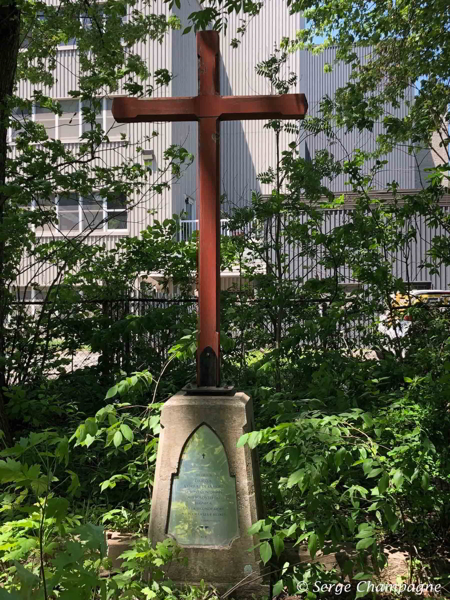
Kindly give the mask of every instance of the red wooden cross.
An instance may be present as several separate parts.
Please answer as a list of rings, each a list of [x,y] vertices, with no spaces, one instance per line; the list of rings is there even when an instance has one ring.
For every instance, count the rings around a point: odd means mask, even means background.
[[[268,119],[302,119],[308,110],[305,94],[291,94],[275,96],[220,96],[219,83],[220,79],[219,60],[219,34],[214,31],[197,32],[198,76],[198,93],[197,97],[156,98],[143,100],[131,98],[117,98],[113,99],[112,114],[118,123],[176,121],[198,121],[198,185],[197,202],[199,218],[199,245],[198,258],[199,280],[199,329],[197,359],[197,387],[218,387],[220,383],[220,204],[219,143],[220,121]]]

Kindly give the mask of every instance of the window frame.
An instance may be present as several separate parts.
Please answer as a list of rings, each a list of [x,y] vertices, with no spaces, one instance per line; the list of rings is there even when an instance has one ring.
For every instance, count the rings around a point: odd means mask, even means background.
[[[77,49],[77,41],[75,37],[75,42],[72,44],[62,44],[57,46],[57,51],[68,51]],[[80,26],[84,29],[85,27],[84,21],[86,20],[86,12],[79,15]],[[122,22],[127,24],[129,17],[129,13],[127,10],[127,14],[122,17]],[[103,2],[97,2],[101,9],[102,5],[106,4],[106,0]],[[103,17],[103,11],[102,14]]]
[[[56,194],[54,197],[54,203],[58,225],[56,231],[50,231],[38,230],[39,235],[43,237],[49,237],[54,235],[65,236],[75,236],[88,231],[89,235],[120,234],[129,235],[129,221],[127,217],[126,228],[118,229],[108,228],[109,219],[107,214],[115,212],[129,214],[127,208],[123,209],[108,209],[106,197],[102,199],[102,225],[90,231],[88,226],[83,226],[83,217],[84,213],[83,208],[85,198],[76,192],[72,192],[77,195],[78,213],[78,227],[65,231],[60,228],[60,198],[63,194]],[[37,206],[36,201],[33,199],[31,209],[36,210]]]
[[[103,207],[104,215],[104,226],[106,231],[111,232],[109,231],[116,232],[128,232],[129,225],[128,216],[128,212],[126,206],[123,208],[108,208],[108,200],[104,198],[104,209]],[[127,217],[126,222],[126,227],[118,229],[111,228],[111,229],[108,228],[109,218],[109,213],[115,213],[124,214],[124,212]],[[119,195],[124,197],[124,194]],[[125,201],[126,203],[126,196]]]
[[[16,145],[15,138],[13,137],[14,131],[17,136],[20,132],[20,130],[15,130],[10,126],[7,131],[7,143],[10,145]],[[31,114],[27,114],[28,118],[32,118],[31,119],[33,123],[35,119],[35,111],[36,109],[35,104],[32,104],[31,109]]]
[[[83,133],[83,128],[82,101],[78,99],[78,116],[74,118],[78,120],[78,134],[72,138],[60,139],[59,130],[59,115],[54,112],[54,125],[55,137],[50,139],[58,140],[65,144],[81,143],[81,137]],[[108,100],[112,100],[114,99],[106,96],[102,98],[102,128],[104,132],[110,139],[110,143],[124,141],[129,139],[129,134],[128,127],[126,127],[125,136],[125,140],[123,140],[120,133],[115,134],[113,130],[110,134],[106,129],[108,116],[107,111]],[[13,127],[8,127],[8,144],[15,145],[15,140],[13,137]],[[32,112],[30,116],[32,122],[39,122],[36,118],[36,110],[37,106],[33,103],[32,108]],[[75,99],[71,98],[60,98],[54,100],[59,102],[72,101]]]

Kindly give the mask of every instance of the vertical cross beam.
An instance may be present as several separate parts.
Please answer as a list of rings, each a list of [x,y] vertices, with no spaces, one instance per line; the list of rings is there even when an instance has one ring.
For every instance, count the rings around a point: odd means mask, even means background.
[[[200,393],[199,388],[220,388],[220,216],[219,129],[221,120],[236,120],[304,118],[307,110],[307,102],[304,94],[289,94],[278,96],[258,96],[220,97],[219,46],[219,33],[214,31],[197,32],[198,78],[198,95],[194,97],[140,99],[115,97],[112,108],[113,116],[119,123],[198,121],[198,168],[197,213],[199,217],[198,283],[199,289],[199,326],[197,360],[197,386],[196,393]],[[202,389],[206,393],[212,393],[212,389]]]
[[[199,240],[198,261],[199,283],[199,326],[197,360],[197,385],[211,387],[220,385],[220,174],[219,170],[220,160],[220,152],[219,148],[220,122],[217,117],[203,117],[198,120],[198,183],[197,206],[199,217]],[[198,76],[198,97],[214,97],[220,95],[219,46],[219,36],[217,32],[208,31],[197,33]]]

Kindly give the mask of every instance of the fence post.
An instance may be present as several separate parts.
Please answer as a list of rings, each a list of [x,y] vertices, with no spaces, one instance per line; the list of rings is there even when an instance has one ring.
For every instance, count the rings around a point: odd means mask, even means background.
[[[100,360],[101,366],[101,371],[102,375],[105,379],[109,379],[111,369],[110,360],[110,354],[108,346],[109,345],[104,343],[102,349]],[[104,320],[105,326],[107,330],[109,317],[108,304],[108,300],[102,300],[102,313]]]

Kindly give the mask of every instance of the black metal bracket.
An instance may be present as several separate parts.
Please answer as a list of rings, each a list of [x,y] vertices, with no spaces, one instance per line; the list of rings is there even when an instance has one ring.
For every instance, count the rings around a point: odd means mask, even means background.
[[[234,396],[235,392],[235,389],[233,385],[215,386],[199,386],[195,383],[185,385],[182,389],[187,395],[196,395],[215,396],[219,396],[223,395],[228,396]]]
[[[220,383],[218,380],[218,359],[213,349],[209,346],[206,346],[199,357],[199,382],[200,386],[213,387]]]

